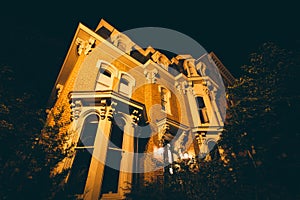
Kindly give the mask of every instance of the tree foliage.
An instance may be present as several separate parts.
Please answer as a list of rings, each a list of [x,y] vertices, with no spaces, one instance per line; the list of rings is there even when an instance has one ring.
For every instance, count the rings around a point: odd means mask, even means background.
[[[255,193],[255,198],[264,199],[296,198],[297,193],[295,176],[298,172],[299,168],[298,150],[295,148],[299,142],[299,127],[296,126],[296,120],[297,116],[293,113],[299,112],[299,102],[300,98],[299,91],[296,80],[299,74],[297,55],[282,48],[272,43],[266,43],[261,46],[257,52],[250,55],[250,60],[249,64],[242,67],[243,75],[232,88],[229,88],[229,94],[234,98],[236,103],[228,111],[229,120],[220,143],[228,152],[227,157],[233,162],[229,162],[237,172],[237,180],[240,185],[244,185],[250,190],[247,192],[238,187],[237,190],[241,192],[241,197],[246,194],[252,191]]]
[[[1,133],[0,138],[1,152],[0,161],[0,180],[1,184],[0,191],[2,199],[48,199],[53,198],[53,194],[60,188],[59,184],[63,179],[65,173],[55,176],[51,176],[51,173],[57,165],[62,159],[70,154],[70,146],[65,146],[68,137],[68,133],[59,133],[61,128],[67,124],[60,124],[61,112],[53,116],[55,123],[52,125],[45,125],[46,114],[44,110],[39,108],[37,103],[37,99],[35,95],[16,90],[17,85],[15,79],[15,74],[12,67],[2,66],[0,70],[0,78],[1,82],[0,91],[0,129]]]

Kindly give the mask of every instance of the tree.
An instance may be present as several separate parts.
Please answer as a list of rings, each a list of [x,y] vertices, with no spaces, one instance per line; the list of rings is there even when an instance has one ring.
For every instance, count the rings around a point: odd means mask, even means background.
[[[228,110],[229,119],[224,132],[220,145],[224,147],[227,151],[227,156],[236,174],[239,185],[248,188],[248,192],[239,187],[240,197],[251,192],[255,192],[255,198],[269,198],[273,199],[288,198],[296,198],[297,194],[296,188],[293,182],[292,174],[297,172],[299,168],[296,163],[299,163],[298,153],[295,147],[299,141],[299,127],[295,126],[297,117],[291,113],[295,112],[299,112],[299,90],[296,89],[296,79],[299,74],[299,69],[297,72],[297,56],[293,53],[281,48],[273,43],[265,43],[259,48],[258,52],[251,54],[249,64],[242,67],[242,76],[232,88],[229,88],[229,93],[236,101],[235,105]]]
[[[67,173],[62,173],[56,176],[50,176],[51,173],[62,159],[69,155],[71,146],[65,146],[69,133],[61,133],[60,128],[66,126],[66,123],[61,124],[60,120],[63,109],[58,113],[53,116],[55,124],[45,126],[45,121],[46,117],[44,109],[40,109],[37,104],[35,95],[17,90],[18,86],[15,80],[15,74],[12,67],[2,66],[0,70],[0,80],[2,84],[0,86],[0,143],[2,149],[0,167],[0,180],[1,184],[0,191],[2,199],[47,199],[52,198],[54,193],[59,189],[60,183],[64,178]]]

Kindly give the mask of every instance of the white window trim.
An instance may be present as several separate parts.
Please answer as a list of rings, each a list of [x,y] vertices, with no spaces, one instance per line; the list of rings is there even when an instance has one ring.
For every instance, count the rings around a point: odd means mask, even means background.
[[[136,84],[136,82],[134,78],[129,74],[125,72],[120,72],[122,73],[118,73],[120,74],[119,79],[120,83],[119,81],[118,93],[119,92],[124,95],[127,96],[131,97],[133,89],[133,88]],[[127,81],[128,83],[128,93],[127,93],[123,91],[121,91],[121,79],[123,79]]]
[[[98,67],[98,73],[95,86],[95,90],[100,90],[96,88],[98,87],[96,86],[100,85],[106,89],[111,90],[113,87],[113,81],[114,77],[118,77],[118,72],[117,68],[110,64],[110,63],[103,60],[98,60],[96,66],[97,69]],[[100,74],[100,70],[103,69],[109,71],[111,74],[110,80],[111,79],[109,84],[105,84],[105,82],[102,83],[98,81]]]

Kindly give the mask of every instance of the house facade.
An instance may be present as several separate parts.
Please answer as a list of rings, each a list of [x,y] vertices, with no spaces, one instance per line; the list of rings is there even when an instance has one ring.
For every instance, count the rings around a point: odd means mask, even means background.
[[[168,164],[179,159],[197,157],[204,158],[217,142],[223,129],[226,107],[225,86],[233,84],[234,78],[217,57],[214,53],[206,53],[195,58],[189,55],[177,55],[169,57],[153,47],[141,48],[128,37],[102,19],[96,29],[92,30],[83,25],[79,24],[55,84],[51,99],[53,107],[50,112],[58,112],[63,110],[62,120],[68,124],[61,130],[70,132],[70,143],[74,144],[74,156],[65,159],[58,170],[70,169],[66,182],[72,194],[84,199],[122,199],[126,188],[132,183],[142,184],[147,181],[158,181],[166,173],[173,173]]]

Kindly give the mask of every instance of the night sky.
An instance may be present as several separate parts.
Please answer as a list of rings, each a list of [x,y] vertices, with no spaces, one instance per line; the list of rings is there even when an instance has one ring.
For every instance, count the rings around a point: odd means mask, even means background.
[[[230,3],[226,2],[220,3],[204,1],[193,3],[186,1],[177,2],[173,1],[168,3],[149,1],[140,1],[135,3],[111,1],[92,3],[84,1],[70,4],[39,1],[39,4],[24,2],[20,3],[14,2],[8,2],[0,7],[1,11],[1,31],[0,64],[12,67],[16,73],[20,91],[27,90],[32,90],[39,93],[41,104],[46,103],[79,22],[94,30],[102,17],[120,31],[141,27],[162,27],[172,29],[184,33],[197,41],[208,51],[214,51],[223,63],[235,76],[239,75],[239,67],[247,62],[248,55],[256,50],[261,43],[268,41],[273,41],[283,47],[294,50],[299,46],[300,36],[299,24],[300,14],[298,6],[292,4],[287,1],[280,1],[276,3],[262,3],[253,1],[249,2]]]

